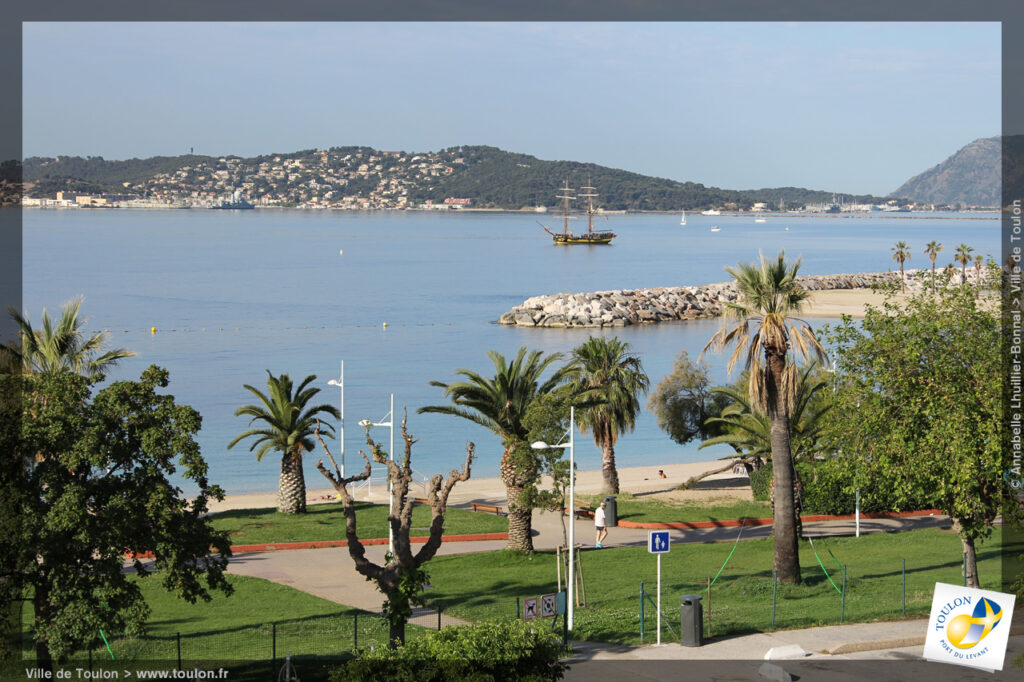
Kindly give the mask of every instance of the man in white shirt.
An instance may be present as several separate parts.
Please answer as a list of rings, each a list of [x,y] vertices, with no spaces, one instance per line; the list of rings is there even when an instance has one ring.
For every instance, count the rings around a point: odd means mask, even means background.
[[[602,502],[595,512],[594,521],[595,519],[596,537],[595,548],[602,548],[602,541],[607,537],[605,502]]]

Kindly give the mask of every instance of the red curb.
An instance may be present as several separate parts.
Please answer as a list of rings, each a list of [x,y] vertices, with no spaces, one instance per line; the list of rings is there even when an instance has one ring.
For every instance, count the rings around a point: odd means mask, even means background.
[[[230,548],[233,554],[256,552],[324,548],[347,547],[347,540],[336,540],[334,541],[320,541],[269,543],[242,545],[232,545]],[[442,542],[462,542],[500,540],[508,540],[508,532],[488,533],[453,535],[442,535]],[[359,540],[364,545],[384,545],[389,543],[389,538],[372,538]],[[138,554],[127,553],[127,558],[155,558],[151,551]],[[425,544],[430,538],[426,536],[409,537],[412,544]]]
[[[722,527],[754,526],[773,525],[773,518],[754,519],[746,518],[745,519],[712,521],[659,523],[655,522],[634,522],[622,520],[617,521],[619,526],[629,528],[652,529],[670,529],[681,530]],[[944,513],[935,509],[907,512],[895,512],[861,513],[861,518],[873,519],[878,518],[896,518],[938,515]],[[852,514],[845,515],[801,515],[801,521],[808,522],[855,519],[856,515]]]

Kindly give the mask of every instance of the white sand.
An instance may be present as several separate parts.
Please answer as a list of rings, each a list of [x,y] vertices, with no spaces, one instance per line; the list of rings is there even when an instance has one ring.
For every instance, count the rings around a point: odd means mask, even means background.
[[[681,501],[689,500],[706,502],[721,498],[740,499],[751,499],[746,474],[734,475],[728,471],[707,478],[688,491],[675,491],[675,488],[693,476],[723,467],[727,461],[714,460],[706,462],[666,464],[656,463],[650,466],[618,468],[620,490],[639,496],[653,496]],[[456,485],[449,500],[450,505],[466,504],[470,501],[484,501],[505,505],[505,488],[500,479],[496,478],[474,478]],[[221,502],[212,502],[209,507],[212,512],[240,509],[276,507],[277,493],[230,494]],[[577,472],[576,493],[582,495],[599,494],[604,480],[600,470]],[[334,490],[328,487],[307,490],[308,503],[323,502],[334,499]],[[375,485],[370,496],[363,488],[353,495],[359,500],[385,501],[386,489],[381,485]],[[410,491],[413,496],[423,496],[422,488],[417,485]],[[658,469],[665,471],[666,479],[658,478]]]

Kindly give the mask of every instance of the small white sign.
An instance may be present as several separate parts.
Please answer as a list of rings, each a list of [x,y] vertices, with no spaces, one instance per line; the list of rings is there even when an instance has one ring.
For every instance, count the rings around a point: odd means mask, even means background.
[[[541,617],[544,618],[554,617],[557,613],[557,594],[549,594],[541,596],[540,600],[541,613]]]
[[[524,620],[528,621],[534,619],[538,614],[538,597],[532,597],[524,600]]]
[[[969,666],[992,672],[1003,669],[1005,655],[1015,600],[1015,595],[936,582],[924,651],[924,658],[933,661]]]
[[[649,531],[649,539],[648,546],[649,552],[655,554],[668,553],[670,550],[670,537],[668,529],[659,531]]]

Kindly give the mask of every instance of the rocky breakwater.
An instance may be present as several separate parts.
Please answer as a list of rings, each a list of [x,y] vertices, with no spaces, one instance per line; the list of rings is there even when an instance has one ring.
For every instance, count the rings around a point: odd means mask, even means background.
[[[700,286],[664,287],[645,289],[626,289],[584,293],[563,293],[531,297],[499,317],[498,324],[518,326],[554,328],[581,327],[619,327],[668,321],[678,321],[721,316],[726,304],[738,300],[738,291],[731,281]],[[801,277],[796,281],[807,290],[866,289],[877,284],[899,282],[899,273],[859,273]],[[912,271],[907,270],[906,277],[909,282],[912,278]]]

